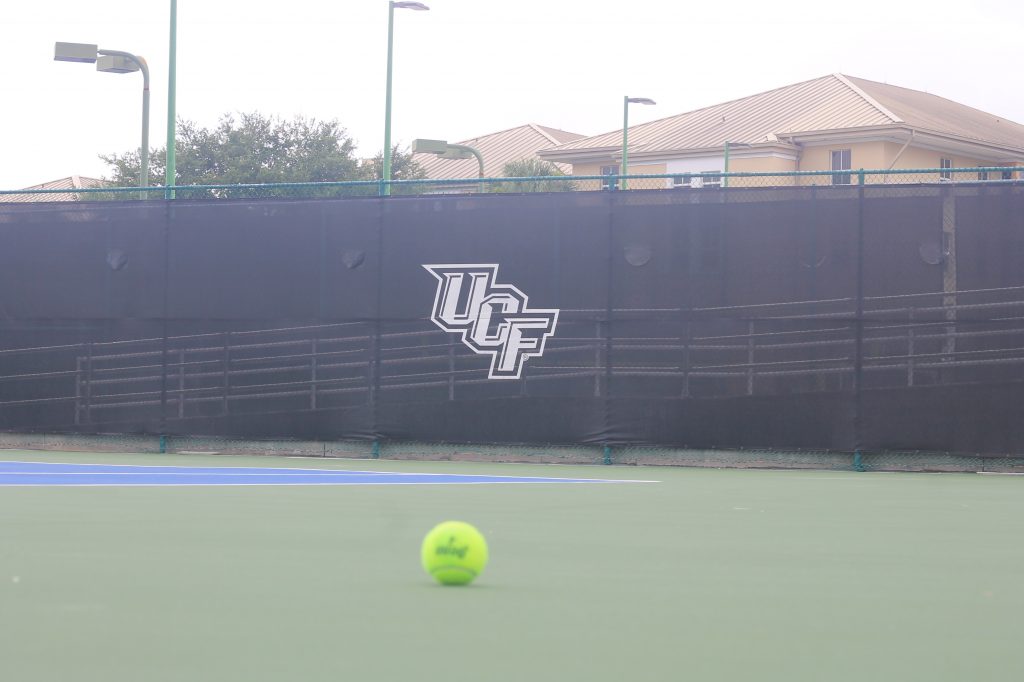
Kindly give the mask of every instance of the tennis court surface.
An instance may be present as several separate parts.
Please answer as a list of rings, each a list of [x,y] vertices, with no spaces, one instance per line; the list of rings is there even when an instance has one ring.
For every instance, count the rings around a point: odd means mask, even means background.
[[[520,681],[691,680],[890,680],[967,681],[1024,679],[1024,540],[1024,476],[999,476],[516,465],[458,462],[363,461],[227,456],[78,454],[7,451],[0,458],[0,678],[13,681],[312,680]],[[465,589],[437,587],[419,566],[419,542],[433,525],[448,518],[473,522],[488,538],[492,560],[478,581]]]

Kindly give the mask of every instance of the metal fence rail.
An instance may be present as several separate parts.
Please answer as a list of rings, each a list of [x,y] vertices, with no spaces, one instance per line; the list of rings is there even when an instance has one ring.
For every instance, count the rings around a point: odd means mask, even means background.
[[[629,191],[658,189],[687,192],[714,192],[733,188],[846,187],[853,185],[908,185],[945,183],[986,185],[1024,183],[1024,167],[986,167],[881,169],[857,169],[840,172],[828,171],[674,173],[652,174],[566,175],[513,178],[505,177],[479,178],[395,180],[387,182],[371,180],[329,182],[203,185],[86,188],[70,191],[66,189],[0,190],[0,203],[42,202],[65,198],[69,194],[79,202],[177,199],[182,200],[200,200],[282,198],[346,198],[435,194],[519,193],[577,191],[622,191],[623,180],[628,181]]]

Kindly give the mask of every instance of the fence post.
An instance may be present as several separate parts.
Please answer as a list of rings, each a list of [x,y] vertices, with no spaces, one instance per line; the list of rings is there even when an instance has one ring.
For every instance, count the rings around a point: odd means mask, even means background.
[[[178,352],[179,367],[178,368],[178,417],[183,419],[185,411],[185,350],[183,346]]]
[[[907,368],[907,385],[911,388],[914,384],[915,346],[915,309],[911,306],[908,315]]]
[[[942,245],[941,252],[943,256],[943,298],[944,316],[948,324],[945,326],[946,336],[943,342],[943,361],[954,361],[956,352],[957,294],[958,287],[957,276],[956,241],[956,197],[952,187],[944,187],[943,191],[942,206]]]
[[[448,333],[448,367],[449,371],[448,384],[448,397],[449,401],[455,401],[455,346],[454,335]]]
[[[856,278],[855,343],[854,372],[853,383],[854,399],[853,435],[855,453],[852,468],[857,471],[866,471],[862,458],[863,431],[862,400],[863,368],[863,321],[864,289],[864,261],[865,257],[864,230],[865,195],[864,172],[862,168],[858,172],[858,182],[857,267]]]
[[[681,340],[683,354],[682,363],[682,388],[680,397],[685,398],[690,398],[690,392],[691,344],[692,334],[692,320],[688,317],[685,323],[685,335]]]
[[[752,319],[748,321],[747,338],[747,395],[753,395],[754,391],[755,361],[755,321]]]
[[[611,463],[611,451],[607,441],[609,437],[612,423],[611,407],[612,369],[613,332],[612,319],[614,313],[613,300],[614,276],[614,239],[615,211],[614,196],[609,196],[607,202],[608,211],[607,250],[606,279],[606,296],[604,352],[605,376],[604,386],[603,437],[605,441],[604,453],[606,465]]]
[[[90,340],[87,350],[85,392],[84,398],[85,402],[84,410],[85,414],[85,423],[91,423],[91,403],[92,391],[93,369],[93,363],[94,343]]]
[[[74,422],[76,426],[80,424],[82,405],[81,406],[82,392],[82,379],[81,375],[82,371],[82,360],[81,356],[76,356],[75,386],[75,401]]]
[[[229,392],[230,382],[229,378],[230,366],[230,344],[231,332],[229,331],[224,334],[224,342],[222,362],[223,370],[223,394],[222,398],[223,402],[222,408],[224,416],[227,416],[229,412]]]
[[[317,410],[317,365],[318,345],[316,335],[311,339],[311,385],[310,406],[312,410]]]

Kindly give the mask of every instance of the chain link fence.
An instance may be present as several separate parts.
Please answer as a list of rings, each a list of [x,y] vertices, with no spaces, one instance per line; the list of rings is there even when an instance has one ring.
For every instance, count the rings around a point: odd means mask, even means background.
[[[0,448],[11,450],[40,450],[54,452],[147,453],[272,456],[371,460],[376,459],[553,464],[640,466],[680,466],[714,468],[789,469],[934,472],[993,473],[1024,473],[1024,458],[973,456],[921,451],[866,453],[854,464],[850,453],[835,451],[681,449],[677,448],[574,446],[461,445],[444,443],[276,440],[249,440],[194,436],[156,436],[121,434],[41,434],[0,432]]]
[[[393,182],[392,195],[438,195],[431,208],[447,205],[454,221],[471,205],[522,223],[518,210],[558,217],[536,229],[535,238],[573,226],[559,205],[578,202],[580,228],[597,216],[609,222],[607,252],[618,272],[634,273],[620,281],[628,307],[563,307],[559,333],[522,383],[495,385],[470,351],[420,320],[324,324],[311,312],[305,326],[245,325],[131,333],[121,338],[87,338],[70,327],[61,346],[24,334],[25,341],[0,350],[0,418],[34,420],[44,409],[60,408],[59,425],[84,431],[106,429],[115,412],[125,425],[156,419],[252,419],[282,411],[359,410],[370,394],[473,404],[488,398],[572,396],[746,401],[766,405],[793,398],[802,413],[814,415],[824,396],[872,392],[873,399],[891,401],[866,414],[878,423],[907,409],[904,393],[932,391],[930,410],[960,403],[1021,404],[998,387],[1024,377],[1024,269],[1024,234],[1020,229],[1021,168],[946,169],[883,171],[616,176],[568,176]],[[232,441],[179,435],[158,447],[176,451],[238,451],[337,456],[540,461],[843,469],[852,466],[849,451],[784,449],[709,449],[622,445],[534,446],[352,441]],[[171,215],[189,225],[188,211],[237,211],[235,223],[250,230],[253,215],[306,211],[309,205],[279,200],[252,210],[252,200],[378,197],[381,182],[354,182],[78,190],[78,202],[174,199],[193,202],[239,200],[238,204],[182,206],[174,211],[135,202],[110,207],[121,213]],[[858,452],[854,468],[969,471],[1022,471],[1024,460],[1014,457],[903,451],[918,446],[897,421],[874,442],[896,444],[891,452]],[[159,249],[140,245],[145,225],[134,218],[120,227],[129,245],[109,243],[98,255],[105,301],[119,301],[117,276],[129,256],[141,264]],[[67,222],[78,235],[103,212],[96,205],[39,205],[36,226]],[[653,280],[644,267],[654,253],[686,253],[665,273],[691,272],[678,292],[704,291],[689,303],[661,298],[675,275]],[[368,215],[370,225],[422,203],[310,203],[320,208]],[[0,191],[0,202],[37,202],[68,190]],[[98,436],[103,446],[151,449],[154,437]],[[346,277],[363,264],[364,252],[346,249],[337,270]],[[538,196],[461,200],[460,195],[577,192],[580,196]],[[950,432],[986,427],[985,404]],[[31,206],[6,205],[0,221],[28,220]],[[41,314],[34,304],[24,318],[40,315],[40,339],[46,339],[55,313]],[[989,454],[1020,452],[982,432]],[[77,435],[41,443],[49,447],[80,447]],[[685,204],[697,209],[682,226],[675,209]],[[295,243],[301,216],[288,224],[287,243]],[[858,230],[868,246],[858,269]],[[714,303],[727,287],[740,298]],[[491,222],[462,218],[472,231]],[[1014,430],[996,426],[987,430],[1012,437]],[[315,260],[290,274],[321,268]],[[580,249],[595,241],[589,229]],[[772,279],[786,266],[786,280]]]
[[[109,201],[170,199],[189,200],[312,198],[347,198],[384,196],[388,185],[392,196],[451,194],[504,194],[577,191],[582,192],[653,190],[713,194],[729,189],[752,188],[831,187],[894,185],[933,185],[946,183],[987,185],[1024,182],[1024,167],[947,168],[774,172],[721,172],[620,175],[616,174],[498,178],[395,180],[388,183],[379,180],[305,183],[239,184],[166,187],[109,187],[71,190],[63,189],[0,190],[0,203],[63,201]]]

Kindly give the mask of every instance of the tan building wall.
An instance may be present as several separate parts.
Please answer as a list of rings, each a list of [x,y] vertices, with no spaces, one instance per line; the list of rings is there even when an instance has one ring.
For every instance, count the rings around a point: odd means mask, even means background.
[[[605,162],[578,163],[573,165],[573,176],[602,175],[601,169],[606,166],[614,165],[614,161],[610,160]],[[630,162],[628,170],[630,175],[659,174],[665,174],[667,170],[666,164],[650,164],[636,165]],[[662,179],[653,179],[649,180],[633,180],[629,182],[629,187],[635,189],[666,188],[666,181]],[[593,180],[587,181],[577,181],[577,189],[582,190],[596,190],[601,189],[601,181]]]
[[[940,168],[944,159],[949,159],[951,168],[968,168],[998,165],[991,162],[928,149],[910,146],[901,152],[902,144],[890,142],[875,142],[869,143],[807,147],[801,156],[800,170],[831,170],[831,152],[835,150],[851,149],[851,182],[857,183],[856,171],[863,168],[867,170],[904,169]],[[890,175],[867,175],[865,181],[870,184],[937,182],[941,179],[939,173],[923,174],[904,174],[894,173]],[[975,181],[981,179],[1000,179],[995,177],[979,177],[976,172],[951,173],[950,179],[956,181]],[[808,185],[831,184],[831,175],[802,178],[801,184]]]
[[[861,168],[868,169],[884,168],[888,165],[886,161],[887,149],[887,143],[879,141],[864,143],[838,143],[831,145],[812,146],[806,147],[802,151],[798,170],[805,171],[831,171],[831,155],[833,151],[850,150],[851,154],[850,163],[851,172]],[[800,177],[800,185],[832,185],[832,175]],[[850,181],[856,184],[856,175]]]
[[[803,147],[798,161],[775,157],[731,157],[729,165],[730,172],[755,172],[782,173],[796,171],[829,171],[821,176],[790,178],[783,177],[731,178],[728,186],[737,187],[803,185],[832,185],[831,152],[846,149],[851,151],[850,172],[850,185],[858,182],[857,169],[885,170],[895,163],[894,170],[905,169],[940,168],[942,159],[949,159],[953,168],[972,168],[982,166],[998,166],[1002,164],[911,146],[900,152],[903,147],[900,143],[876,141],[860,143],[841,143]],[[906,174],[894,173],[890,175],[870,174],[864,179],[868,184],[915,183],[940,181],[939,173],[919,174]],[[573,164],[573,175],[600,175],[602,167],[615,163],[610,159],[606,161]],[[629,174],[667,174],[667,164],[647,164],[637,165],[630,163]],[[629,183],[631,189],[672,188],[671,180],[634,180]],[[1003,179],[990,172],[987,177],[979,176],[977,172],[952,173],[951,180],[958,181],[996,180]],[[576,184],[582,190],[594,190],[602,188],[600,181],[581,181]],[[1014,180],[1024,176],[1023,171],[1014,174]]]
[[[1002,164],[973,157],[967,157],[925,149],[917,148],[911,146],[906,149],[896,162],[894,169],[909,168],[936,168],[941,167],[941,159],[950,159],[952,168],[964,168],[1001,166]],[[891,176],[890,182],[936,182],[939,178],[938,174],[916,174],[910,175],[904,174]],[[957,181],[998,180],[995,173],[979,176],[977,172],[951,173],[951,179]],[[899,151],[900,146],[893,144],[893,159]]]
[[[612,165],[610,160],[606,162],[572,163],[572,175],[577,176],[601,175],[601,166]],[[588,180],[586,181],[576,181],[576,186],[579,191],[593,191],[601,189],[601,185],[600,181]]]
[[[796,159],[786,159],[773,156],[766,156],[762,157],[731,157],[729,163],[729,172],[758,172],[775,173],[792,172],[798,170]],[[728,183],[730,187],[746,187],[790,185],[795,185],[796,177],[754,177],[752,178],[729,178]]]
[[[584,175],[596,175],[600,174],[600,167],[607,165],[611,165],[611,161],[606,162],[572,163],[572,174],[577,176]]]

